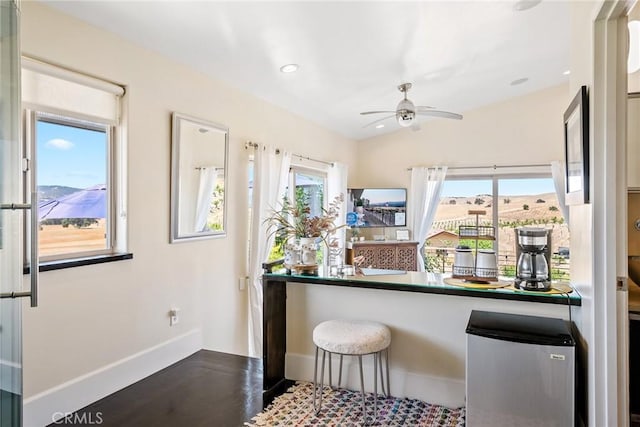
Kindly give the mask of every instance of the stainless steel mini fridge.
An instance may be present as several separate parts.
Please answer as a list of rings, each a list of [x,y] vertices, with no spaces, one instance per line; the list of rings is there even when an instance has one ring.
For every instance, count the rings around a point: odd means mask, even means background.
[[[467,325],[466,398],[467,425],[471,427],[527,426],[562,427],[574,427],[575,342],[565,321],[560,319],[480,311],[473,310]]]

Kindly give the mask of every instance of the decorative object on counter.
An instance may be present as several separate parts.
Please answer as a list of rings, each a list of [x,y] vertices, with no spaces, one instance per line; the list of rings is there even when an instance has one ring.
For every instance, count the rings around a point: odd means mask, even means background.
[[[357,407],[361,399],[360,392],[341,388],[336,389],[326,388],[324,392],[323,403],[325,410],[315,416],[312,409],[312,400],[313,384],[309,382],[298,382],[283,394],[275,398],[273,402],[262,412],[253,417],[245,426],[254,427],[282,425],[294,426],[307,425],[329,426],[342,425],[356,426],[361,425],[362,412],[351,408]],[[449,408],[415,399],[390,397],[378,401],[379,406],[378,415],[375,420],[370,420],[370,425],[387,426],[404,426],[408,427],[436,425],[444,427],[461,427],[465,425],[465,408]],[[373,397],[371,393],[366,393],[367,401],[372,401]]]
[[[565,204],[570,205],[589,203],[589,107],[587,86],[582,86],[570,104],[564,114],[565,169],[566,179]]]
[[[271,215],[265,221],[269,226],[269,233],[278,235],[286,241],[284,246],[285,258],[285,267],[297,274],[317,274],[317,258],[318,242],[322,241],[326,244],[329,251],[329,259],[340,260],[341,251],[338,239],[333,236],[336,231],[347,225],[336,225],[335,221],[339,215],[339,208],[344,199],[342,193],[329,203],[328,209],[322,209],[322,215],[312,217],[310,206],[306,203],[292,203],[289,199],[285,198],[279,210],[273,210]]]
[[[520,254],[516,266],[516,276],[514,284],[516,288],[531,291],[549,291],[551,287],[549,272],[548,262],[545,256],[545,251],[547,248],[549,230],[542,228],[526,227],[516,228],[517,242],[520,250]]]
[[[410,237],[409,236],[409,230],[407,229],[399,229],[401,230],[396,230],[396,240],[401,241],[408,241]]]
[[[479,216],[486,215],[486,210],[469,210],[468,215],[475,215],[475,226],[463,225],[459,226],[459,237],[471,239],[474,241],[475,245],[474,251],[467,246],[457,246],[454,258],[454,263],[452,269],[452,277],[465,280],[471,283],[477,283],[486,284],[497,281],[497,277],[498,273],[496,256],[494,250],[483,249],[479,249],[479,240],[495,240],[495,228],[492,226],[480,225]]]

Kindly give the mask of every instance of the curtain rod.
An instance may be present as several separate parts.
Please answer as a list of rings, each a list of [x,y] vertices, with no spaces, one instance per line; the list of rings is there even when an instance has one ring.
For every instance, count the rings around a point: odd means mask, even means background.
[[[478,166],[458,166],[448,167],[448,170],[469,169],[494,169],[494,170],[502,168],[516,168],[543,167],[547,167],[551,164],[520,164],[518,165],[500,165]],[[412,171],[413,167],[409,167],[411,168],[407,168],[408,171]]]
[[[329,162],[322,160],[311,158],[310,157],[292,153],[292,155],[305,160],[312,161],[324,164],[333,167],[334,163],[333,162]],[[260,145],[251,141],[247,141],[245,145],[245,149],[252,148],[256,148]],[[280,149],[276,147],[276,154],[280,154]]]

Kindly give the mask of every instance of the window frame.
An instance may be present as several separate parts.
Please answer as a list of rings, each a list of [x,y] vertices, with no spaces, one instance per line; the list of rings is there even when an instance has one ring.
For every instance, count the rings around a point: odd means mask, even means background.
[[[116,229],[117,229],[114,198],[115,176],[114,166],[116,162],[114,160],[116,140],[116,126],[106,123],[101,123],[96,120],[90,120],[72,113],[44,107],[40,108],[24,108],[24,120],[25,126],[24,139],[25,153],[28,160],[28,167],[25,173],[24,197],[28,200],[28,192],[37,191],[38,182],[37,177],[38,155],[36,146],[38,137],[36,128],[39,121],[82,129],[97,131],[104,131],[106,136],[105,163],[107,200],[106,229],[105,249],[72,252],[68,252],[60,254],[43,256],[39,254],[38,260],[39,264],[63,261],[74,259],[116,254]],[[29,261],[29,243],[26,243],[24,257],[26,265]]]

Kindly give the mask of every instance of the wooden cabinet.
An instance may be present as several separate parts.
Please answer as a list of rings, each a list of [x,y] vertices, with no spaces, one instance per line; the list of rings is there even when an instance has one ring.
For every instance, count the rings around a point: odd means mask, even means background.
[[[353,264],[353,257],[363,256],[365,260],[362,265],[364,267],[371,267],[375,268],[414,271],[417,271],[417,248],[418,242],[404,241],[366,241],[362,242],[354,242],[348,244],[346,254],[346,264]]]

